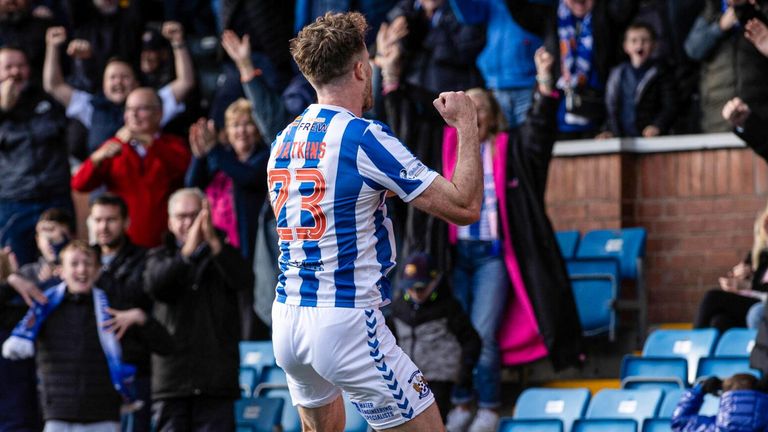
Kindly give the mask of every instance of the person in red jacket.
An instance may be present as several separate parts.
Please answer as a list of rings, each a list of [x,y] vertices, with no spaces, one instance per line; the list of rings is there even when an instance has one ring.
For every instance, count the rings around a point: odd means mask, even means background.
[[[170,194],[183,185],[183,179],[191,157],[190,151],[180,137],[160,133],[160,123],[162,116],[161,100],[152,88],[137,88],[130,93],[126,101],[124,118],[125,126],[98,148],[82,165],[71,181],[72,189],[84,192],[91,191],[103,185],[112,193],[121,197],[128,204],[130,224],[127,230],[128,236],[135,244],[149,248],[157,246],[161,243],[161,237],[167,226],[167,201]]]

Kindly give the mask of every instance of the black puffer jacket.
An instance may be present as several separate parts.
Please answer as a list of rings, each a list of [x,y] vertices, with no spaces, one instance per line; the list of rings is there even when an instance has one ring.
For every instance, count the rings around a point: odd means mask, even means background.
[[[472,372],[480,354],[481,341],[469,318],[443,281],[423,304],[415,303],[406,293],[393,302],[391,319],[389,324],[396,336],[399,345],[420,369],[428,380],[456,382],[464,386],[471,386]]]
[[[237,299],[237,290],[253,288],[254,278],[250,265],[245,262],[237,250],[226,244],[217,256],[212,255],[209,248],[205,247],[188,259],[182,258],[173,236],[168,235],[164,245],[149,251],[144,277],[146,290],[153,297],[155,317],[169,331],[175,342],[175,353],[164,357],[153,356],[152,365],[153,370],[152,379],[153,400],[198,395],[237,398],[240,394],[238,385],[239,363],[240,318]]]
[[[41,405],[45,419],[78,422],[119,421],[121,398],[112,385],[106,360],[99,339],[92,295],[73,295],[67,292],[62,302],[47,319],[37,338],[37,354],[36,358],[41,381]]]
[[[641,134],[644,128],[652,125],[658,127],[662,134],[666,134],[675,118],[677,111],[677,103],[675,79],[666,66],[660,63],[653,62],[639,83],[635,93],[634,101],[635,109],[635,129]],[[608,129],[616,136],[630,136],[627,132],[623,130],[621,125],[622,83],[624,74],[632,73],[630,62],[625,62],[613,69],[610,74],[606,88],[606,106],[608,114]]]
[[[62,108],[38,87],[30,85],[23,90],[15,107],[8,112],[0,112],[0,171],[4,180],[0,183],[0,200],[28,200],[45,199],[69,194],[70,175],[66,144],[63,139],[66,120]]]

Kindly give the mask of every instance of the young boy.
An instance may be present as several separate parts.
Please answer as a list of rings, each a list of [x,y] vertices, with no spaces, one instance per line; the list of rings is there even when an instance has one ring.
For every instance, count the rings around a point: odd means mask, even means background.
[[[123,362],[119,338],[127,328],[136,325],[140,331],[156,331],[157,327],[144,325],[148,317],[139,309],[116,311],[110,308],[106,294],[94,286],[98,273],[98,253],[85,242],[74,240],[61,250],[61,283],[45,291],[45,303],[36,301],[2,346],[3,357],[15,360],[36,356],[37,368],[40,381],[42,410],[45,421],[45,432],[84,430],[95,432],[119,431],[121,403],[134,402],[132,396],[132,381],[135,368]]]
[[[768,394],[757,390],[757,379],[754,375],[743,373],[732,376],[723,381],[716,377],[711,377],[701,382],[683,394],[679,403],[672,416],[672,430],[676,432],[755,431],[768,431]],[[720,396],[719,410],[716,416],[699,415],[698,412],[707,393]]]
[[[652,137],[666,134],[677,112],[677,99],[674,76],[669,73],[662,63],[651,58],[656,46],[656,32],[648,23],[636,22],[629,26],[625,33],[623,48],[625,53],[629,56],[629,60],[613,68],[610,73],[606,87],[607,130],[598,136],[598,138],[624,137]]]
[[[419,368],[424,376],[428,380],[442,416],[445,417],[450,408],[450,394],[455,382],[471,387],[473,369],[480,355],[481,341],[469,318],[452,295],[441,273],[436,269],[430,256],[423,253],[416,253],[406,260],[400,284],[404,294],[393,301],[390,324],[400,346]]]

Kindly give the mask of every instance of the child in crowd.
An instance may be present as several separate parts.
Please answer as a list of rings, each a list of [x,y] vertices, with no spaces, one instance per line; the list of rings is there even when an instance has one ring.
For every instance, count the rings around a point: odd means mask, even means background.
[[[402,295],[394,300],[389,324],[397,338],[398,344],[414,362],[429,381],[429,386],[433,392],[442,416],[445,417],[450,408],[450,398],[453,385],[457,383],[471,387],[472,381],[472,372],[479,356],[481,345],[480,337],[472,326],[469,318],[452,295],[443,274],[437,270],[431,257],[423,253],[417,253],[410,256],[405,263],[400,285],[403,291]],[[419,383],[408,383],[413,386]]]
[[[98,253],[85,242],[74,240],[61,250],[61,283],[44,291],[42,299],[36,299],[35,304],[17,325],[2,347],[2,357],[15,360],[36,356],[37,370],[40,378],[41,400],[46,432],[78,430],[93,432],[116,432],[120,430],[120,413],[122,403],[131,403],[127,408],[135,408],[140,403],[134,400],[132,386],[135,367],[123,362],[120,339],[127,328],[137,325],[137,332],[158,332],[157,326],[145,326],[148,318],[140,309],[118,311],[111,309],[105,292],[93,286],[98,274]],[[147,340],[157,336],[142,333],[141,338]]]
[[[757,378],[753,375],[745,373],[740,373],[732,376],[723,381],[716,377],[711,377],[697,384],[692,388],[684,393],[672,416],[672,431],[677,432],[703,432],[728,431],[737,432],[768,431],[768,394],[757,389]],[[706,393],[721,397],[717,416],[698,415]]]
[[[677,111],[677,98],[674,77],[662,63],[651,58],[656,48],[656,32],[648,23],[636,22],[628,27],[625,33],[623,47],[624,51],[629,57],[629,61],[622,63],[611,70],[606,87],[607,130],[597,138],[626,137],[652,137],[666,134],[675,118]]]

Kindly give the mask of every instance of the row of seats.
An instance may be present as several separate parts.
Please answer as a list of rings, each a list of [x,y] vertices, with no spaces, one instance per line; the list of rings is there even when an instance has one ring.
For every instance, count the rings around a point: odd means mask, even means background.
[[[730,329],[720,337],[717,330],[712,328],[688,330],[659,330],[652,332],[646,340],[641,356],[627,355],[623,358],[621,372],[622,388],[684,388],[695,383],[700,378],[710,376],[727,377],[737,373],[751,373],[760,377],[760,371],[749,368],[749,354],[754,344],[757,331],[743,328]]]
[[[635,431],[654,432],[671,431],[670,418],[680,398],[682,390],[666,392],[659,389],[631,390],[621,389],[605,389],[590,397],[589,389],[566,389],[532,388],[524,391],[518,399],[513,417],[502,419],[497,432],[612,432]],[[702,409],[701,414],[713,414],[717,409],[717,398],[713,405],[709,400]]]
[[[297,408],[292,404],[287,384],[287,378],[285,373],[275,362],[275,357],[271,341],[242,341],[240,345],[240,384],[242,399],[236,404],[236,419],[238,427],[238,432],[260,432],[265,431],[272,432],[274,426],[280,425],[282,432],[301,432],[301,424]],[[369,426],[348,398],[344,395],[346,418],[345,432],[365,432]]]
[[[607,333],[611,341],[615,340],[617,325],[617,310],[630,310],[637,313],[639,335],[644,335],[646,330],[647,305],[643,274],[643,258],[645,254],[646,230],[642,228],[626,228],[617,230],[597,230],[586,232],[582,238],[578,231],[557,231],[556,237],[568,271],[581,324],[585,336],[595,336]],[[632,300],[620,300],[622,282],[634,283],[636,295]]]

